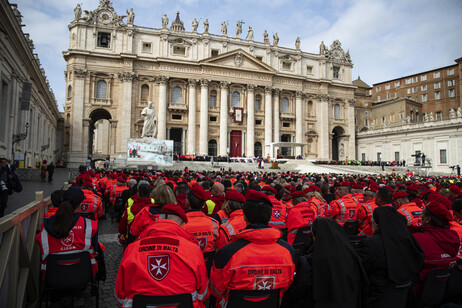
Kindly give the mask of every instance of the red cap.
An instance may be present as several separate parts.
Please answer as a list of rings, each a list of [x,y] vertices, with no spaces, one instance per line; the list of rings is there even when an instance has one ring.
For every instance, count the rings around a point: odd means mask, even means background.
[[[253,190],[248,190],[245,196],[246,201],[251,200],[267,201],[271,206],[271,202],[268,196],[265,194],[259,191]]]
[[[277,191],[272,187],[268,185],[264,186],[262,189],[263,191],[267,191],[273,194],[277,194]]]
[[[408,197],[409,195],[409,194],[403,191],[398,191],[393,194],[393,198],[391,199],[395,200],[399,198]]]
[[[117,179],[117,182],[125,183],[126,181],[123,177],[119,176]]]
[[[321,192],[321,190],[318,186],[314,185],[311,185],[310,188],[312,191],[317,192]]]
[[[354,183],[351,185],[353,189],[358,189],[362,190],[363,188],[363,186],[359,184],[355,183]]]
[[[47,160],[43,160],[42,164],[43,162],[43,164],[47,164]]]
[[[418,189],[417,185],[413,184],[409,185],[407,185],[406,188],[408,190],[416,191],[417,193]]]
[[[447,199],[437,193],[433,193],[429,195],[429,199],[430,201],[427,205],[427,209],[434,215],[439,218],[445,221],[452,221],[453,217],[449,210],[445,200],[444,199],[448,200]]]
[[[385,188],[393,192],[394,192],[393,188],[389,186],[383,186],[383,188]]]
[[[194,196],[201,200],[206,201],[210,199],[210,191],[208,195],[201,185],[195,184],[191,187],[191,191]]]
[[[169,203],[165,205],[164,205],[161,210],[161,213],[168,214],[174,214],[182,218],[185,223],[189,222],[188,221],[188,219],[184,210],[180,205],[173,203]]]
[[[432,192],[428,197],[428,201],[431,202],[433,202],[432,201],[441,203],[446,206],[447,209],[450,210],[452,209],[452,201],[438,193]]]
[[[117,179],[117,177],[118,177],[116,173],[112,173],[111,175],[110,173],[110,178],[113,179]]]
[[[225,199],[227,200],[231,200],[243,203],[245,202],[245,197],[239,192],[235,190],[227,190],[225,194]]]
[[[93,183],[90,181],[84,181],[82,184],[82,186],[89,187],[93,187]]]
[[[433,193],[435,191],[429,190],[431,189],[428,189],[424,190],[424,191],[420,193],[420,198],[422,199],[429,194]]]
[[[462,191],[461,190],[459,187],[455,186],[451,186],[450,189],[450,191],[456,194],[458,194]]]
[[[377,192],[379,188],[379,186],[377,185],[371,185],[365,190],[368,190],[373,192]]]
[[[296,192],[292,193],[292,198],[301,197],[305,197],[305,192],[303,191],[294,191]]]
[[[284,185],[284,189],[285,189],[291,192],[291,193],[295,192],[296,188],[294,186],[290,185],[286,185],[285,187]]]
[[[345,186],[350,186],[352,185],[348,182],[344,181],[340,183],[339,183],[338,187]]]

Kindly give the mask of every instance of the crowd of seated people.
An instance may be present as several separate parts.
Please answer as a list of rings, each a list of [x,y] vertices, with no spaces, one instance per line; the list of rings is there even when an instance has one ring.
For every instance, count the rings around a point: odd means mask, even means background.
[[[104,260],[102,250],[97,241],[97,226],[103,212],[99,205],[90,209],[89,199],[104,203],[106,215],[117,215],[111,208],[122,202],[119,220],[119,242],[125,249],[119,268],[115,289],[117,299],[122,307],[132,307],[135,295],[170,295],[184,293],[190,294],[194,307],[231,307],[235,290],[275,291],[283,307],[385,307],[397,286],[407,291],[403,307],[413,307],[430,272],[435,269],[456,269],[462,266],[462,180],[457,177],[437,176],[357,175],[242,172],[224,171],[184,171],[105,170],[84,171],[67,191],[54,196],[58,210],[45,221],[43,231],[36,238],[41,247],[43,264],[49,254],[58,253],[72,232],[73,250],[80,250],[86,247],[93,252],[95,263],[95,276]],[[443,301],[462,305],[462,293]],[[54,249],[43,244],[45,237],[49,243],[57,243]],[[81,218],[91,210],[95,214]],[[88,234],[82,228],[89,225]],[[89,247],[84,245],[89,237]]]

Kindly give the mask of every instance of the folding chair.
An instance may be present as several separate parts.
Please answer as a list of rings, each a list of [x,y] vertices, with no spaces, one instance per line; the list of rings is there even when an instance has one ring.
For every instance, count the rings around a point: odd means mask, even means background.
[[[228,301],[227,308],[278,308],[280,305],[280,289],[273,290],[230,290],[230,295]]]
[[[147,308],[166,307],[189,308],[193,308],[192,294],[188,293],[182,293],[184,294],[168,295],[161,296],[153,295],[144,295],[138,294],[133,297],[132,308]]]
[[[452,269],[435,269],[430,271],[422,284],[421,288],[418,295],[416,299],[417,307],[433,306],[438,305],[442,302],[445,296],[448,281],[451,274]]]
[[[462,266],[456,266],[451,269],[451,274],[447,283],[446,296],[447,299],[458,303],[458,304],[462,304]]]
[[[59,291],[72,294],[72,306],[73,304],[74,294],[85,287],[90,283],[92,295],[96,295],[96,307],[99,308],[99,283],[95,281],[93,276],[90,256],[89,252],[77,252],[79,253],[62,254],[50,254],[47,258],[47,266],[41,300],[42,300],[44,291],[45,297],[46,307],[48,307],[48,295],[49,291]]]

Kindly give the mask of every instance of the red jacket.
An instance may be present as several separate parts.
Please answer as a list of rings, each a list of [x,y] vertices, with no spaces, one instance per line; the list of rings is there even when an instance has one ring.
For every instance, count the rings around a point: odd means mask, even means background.
[[[244,219],[243,209],[239,209],[241,210],[236,210],[231,213],[228,220],[224,223],[220,225],[219,238],[217,242],[217,249],[220,249],[233,239],[232,238],[242,230],[246,228],[247,224]]]
[[[316,216],[325,216],[325,214],[327,206],[327,203],[328,202],[319,200],[318,198],[314,196],[308,200],[308,202],[315,213]]]
[[[293,244],[297,233],[299,228],[309,226],[311,226],[316,216],[313,210],[308,202],[301,202],[294,206],[290,211],[288,215],[286,220],[288,232],[287,236],[287,240],[289,244]]]
[[[261,225],[248,225],[250,226],[234,237],[233,242],[223,247],[216,255],[210,276],[211,291],[215,296],[219,297],[218,304],[223,308],[229,296],[229,290],[265,290],[278,289],[287,290],[293,280],[295,268],[293,260],[293,248],[286,242],[280,239],[281,231]]]
[[[350,193],[338,199],[334,200],[329,203],[328,209],[326,212],[326,216],[331,218],[337,221],[342,227],[345,222],[355,221],[357,218],[358,207],[356,203],[352,197]]]
[[[93,213],[94,215],[94,220],[96,220],[102,216],[103,214],[103,206],[101,197],[94,191],[91,189],[86,188],[82,188],[82,190],[86,198],[83,200],[79,207],[78,212],[81,213]]]
[[[286,219],[287,215],[286,206],[279,201],[274,197],[274,196],[270,195],[268,197],[270,200],[272,204],[272,214],[269,224],[268,222],[268,226],[278,229],[282,229],[286,228]]]
[[[132,299],[135,294],[156,295],[170,295],[184,293],[192,293],[194,307],[204,307],[203,302],[207,297],[207,274],[203,255],[194,237],[179,226],[176,222],[166,219],[161,219],[145,230],[146,237],[129,245],[126,249],[118,270],[115,291],[118,302],[123,307],[132,307]]]
[[[214,219],[206,215],[200,210],[198,211],[190,211],[186,213],[188,221],[183,227],[186,231],[194,235],[203,253],[211,252],[216,250],[218,237],[219,237],[219,223]]]
[[[99,245],[96,241],[95,235],[97,231],[97,222],[80,216],[78,214],[74,214],[74,225],[66,238],[60,238],[54,233],[53,226],[53,217],[46,219],[42,231],[36,236],[35,240],[39,244],[41,253],[41,261],[42,279],[45,275],[48,254],[66,254],[70,252],[76,253],[78,252],[87,251],[90,253],[93,275],[96,275],[98,270],[98,266],[94,256],[94,249],[93,245]]]
[[[405,217],[407,221],[407,225],[410,226],[420,227],[422,224],[422,220],[421,218],[423,210],[414,203],[412,202],[410,203],[404,204],[400,206],[400,207],[397,211]]]
[[[456,257],[458,253],[460,244],[460,240],[458,235],[455,231],[448,229],[429,226],[419,228],[419,232],[412,233],[424,251],[424,268],[420,274],[420,283],[424,280],[430,270],[435,269],[444,269],[453,267],[456,263]]]
[[[131,225],[130,230],[131,234],[136,237],[140,237],[140,236],[147,227],[153,223],[158,220],[160,214],[161,208],[160,206],[156,205],[148,207],[143,207],[141,211],[136,215],[134,220]]]

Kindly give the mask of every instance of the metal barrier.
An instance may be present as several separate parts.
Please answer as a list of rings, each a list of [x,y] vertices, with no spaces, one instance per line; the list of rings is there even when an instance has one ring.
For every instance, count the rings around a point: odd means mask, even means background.
[[[18,177],[21,181],[41,181],[41,170],[39,169],[16,169],[15,172]]]
[[[50,198],[44,199],[44,193],[41,191],[35,193],[35,200],[27,205],[0,219],[0,307],[37,307],[40,295],[40,249],[35,240],[35,236],[40,229],[42,224],[45,211],[51,203]]]
[[[77,169],[69,169],[68,178],[69,181],[75,181],[75,177],[76,179],[80,174],[79,170]]]

